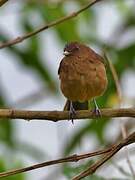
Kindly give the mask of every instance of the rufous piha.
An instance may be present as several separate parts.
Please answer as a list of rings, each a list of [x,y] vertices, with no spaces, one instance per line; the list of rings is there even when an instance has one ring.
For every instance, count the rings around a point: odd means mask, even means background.
[[[58,71],[60,82],[60,87],[63,94],[68,100],[66,104],[67,110],[69,110],[69,116],[72,120],[72,122],[75,115],[75,110],[82,109],[87,109],[88,104],[88,100],[94,100],[95,108],[94,112],[97,114],[100,114],[100,111],[96,103],[95,98],[102,95],[105,91],[107,87],[107,82],[108,84],[107,78],[106,71],[104,63],[104,59],[93,50],[89,47],[81,43],[77,42],[72,42],[70,43],[69,43],[65,46],[63,54],[64,54],[64,58],[61,60],[60,65]],[[81,107],[77,106],[77,102],[84,105],[84,106]]]

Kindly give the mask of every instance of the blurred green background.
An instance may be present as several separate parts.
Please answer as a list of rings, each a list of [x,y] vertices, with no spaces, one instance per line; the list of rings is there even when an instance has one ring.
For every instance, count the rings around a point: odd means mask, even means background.
[[[82,42],[90,46],[101,54],[105,47],[108,57],[112,62],[117,71],[121,86],[123,95],[123,106],[134,106],[135,92],[134,93],[135,85],[135,12],[134,10],[135,4],[134,0],[108,0],[96,4],[75,18],[65,22],[38,34],[17,45],[5,48],[0,50],[1,67],[0,70],[0,108],[11,107],[16,108],[53,110],[54,109],[62,109],[64,105],[64,98],[60,93],[57,72],[58,66],[62,57],[63,48],[66,43],[74,40]],[[14,0],[7,3],[0,8],[0,43],[11,39],[25,33],[33,31],[44,24],[46,24],[77,10],[90,1],[86,0],[54,0],[38,0],[27,0],[18,2]],[[53,126],[60,132],[56,134],[56,143],[57,149],[59,157],[75,153],[81,153],[103,148],[116,141],[121,138],[121,133],[119,123],[110,119],[104,119],[95,121],[89,120],[82,122],[77,122],[74,126],[69,125],[70,121],[65,123],[61,122],[56,125],[49,123],[44,129],[45,132],[47,127]],[[58,156],[53,156],[53,149],[50,154],[43,149],[36,145],[20,140],[17,129],[19,122],[9,120],[4,122],[1,118],[0,125],[0,171],[5,171],[9,169],[26,166],[32,163],[36,163],[50,159],[47,157],[55,158]],[[87,167],[94,159],[73,164],[65,164],[56,170],[51,169],[50,176],[44,179],[69,179]],[[103,96],[97,99],[97,101],[100,107],[118,107],[118,99],[114,82],[110,70],[107,65],[107,73],[109,82],[107,91]],[[111,169],[112,167],[120,173],[113,174],[115,179],[120,179],[121,176],[128,179],[132,179],[129,173],[125,173],[115,166],[113,162],[109,161]],[[109,172],[105,168],[91,178],[92,180],[105,179],[110,176]],[[12,180],[18,180],[33,179],[28,173],[2,179]],[[12,63],[19,72],[26,75],[20,79],[18,77],[8,78],[12,75],[13,67],[10,73],[10,66]],[[133,131],[133,121],[125,118],[125,124],[128,133]],[[29,89],[31,85],[28,83],[27,78],[32,78],[36,85],[35,91]],[[45,141],[39,140],[41,144],[53,143],[52,139],[55,141],[49,134]],[[26,132],[28,136],[34,129],[30,130],[33,122],[31,122],[28,129],[26,128]],[[42,123],[37,121],[37,129],[40,135],[40,125],[38,128],[38,123]],[[42,171],[42,177],[46,177],[47,172]],[[61,132],[65,139],[62,139],[60,144]],[[10,18],[15,20],[11,26]],[[43,179],[37,175],[35,179]],[[40,101],[43,101],[42,107],[40,107]],[[23,87],[18,88],[19,82]],[[124,159],[120,156],[119,162]],[[30,156],[30,161],[25,160]],[[13,97],[9,96],[12,91]],[[20,126],[26,123],[28,122],[23,122]],[[46,122],[42,122],[43,127]],[[42,132],[41,137],[45,136]],[[63,133],[67,133],[66,137]],[[7,62],[5,58],[9,60]]]

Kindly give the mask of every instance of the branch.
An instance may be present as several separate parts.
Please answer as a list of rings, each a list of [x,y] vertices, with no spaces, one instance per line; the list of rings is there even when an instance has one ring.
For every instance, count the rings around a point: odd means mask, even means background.
[[[91,166],[91,171],[90,169],[87,173],[89,172],[94,173],[98,167],[99,167],[110,158],[117,152],[122,148],[125,146],[126,146],[135,142],[135,132],[130,135],[130,136],[123,140],[119,143],[111,146],[110,147],[103,150],[101,150],[89,153],[80,155],[75,155],[77,154],[68,157],[45,162],[37,164],[23,168],[13,170],[5,172],[0,173],[0,178],[2,177],[6,177],[29,171],[36,169],[42,168],[42,167],[54,165],[63,163],[68,162],[76,162],[80,160],[88,158],[99,155],[106,154],[100,161]],[[73,180],[79,180],[79,179],[81,175],[74,177]],[[85,178],[84,173],[83,171],[82,175],[83,174],[83,178],[84,176]],[[85,174],[86,176],[86,171]]]
[[[62,23],[65,21],[69,20],[75,17],[80,14],[80,13],[84,11],[93,5],[100,1],[103,1],[101,0],[93,0],[89,2],[89,3],[79,10],[61,18],[48,24],[43,26],[36,30],[28,33],[20,37],[18,37],[14,39],[1,44],[0,45],[0,49],[10,46],[20,43],[25,40],[45,30],[52,27]]]
[[[0,7],[4,5],[8,0],[0,0]]]
[[[95,156],[104,154],[110,151],[111,151],[112,147],[108,148],[104,150],[101,150],[85,154],[79,155],[76,154],[69,156],[65,158],[58,159],[50,161],[48,161],[41,163],[30,166],[23,168],[18,169],[5,172],[0,173],[0,178],[3,177],[7,177],[13,175],[14,175],[25,172],[30,171],[32,170],[41,168],[47,166],[56,165],[54,164],[59,164],[67,162],[76,162],[83,159],[89,158]]]
[[[119,103],[119,109],[122,105],[122,91],[119,80],[117,72],[113,64],[108,58],[105,52],[104,51],[104,56],[106,60],[107,60],[112,74],[115,84],[117,92]],[[126,148],[126,159],[129,166],[130,172],[131,170],[132,175],[134,178],[135,180],[135,173],[130,160],[129,155],[128,149],[126,146],[125,150]],[[121,131],[123,138],[123,139],[127,137],[127,132],[125,124],[120,121]]]
[[[68,120],[69,118],[69,112],[67,111],[32,111],[24,110],[6,109],[0,109],[0,118],[20,119],[31,120],[39,119],[42,120],[47,120],[55,122],[63,120]],[[76,111],[76,116],[75,114],[74,120],[79,119],[85,119],[92,118],[92,119],[104,117],[105,118],[122,117],[134,117],[135,119],[135,108],[123,108],[119,109],[101,109],[101,116],[96,116],[92,111],[86,110]]]
[[[128,137],[124,139],[119,143],[113,146],[112,150],[105,155],[104,156],[103,158],[92,165],[86,170],[77,176],[72,179],[73,180],[81,180],[83,178],[88,176],[92,174],[101,166],[115,154],[121,149],[125,146],[126,146],[130,144],[135,143],[135,132],[133,132],[133,133],[128,136]]]
[[[110,69],[114,82],[115,85],[118,98],[119,106],[120,108],[122,101],[122,92],[120,84],[118,77],[118,75],[114,66],[112,62],[108,57],[105,51],[104,52],[104,57],[108,63]]]

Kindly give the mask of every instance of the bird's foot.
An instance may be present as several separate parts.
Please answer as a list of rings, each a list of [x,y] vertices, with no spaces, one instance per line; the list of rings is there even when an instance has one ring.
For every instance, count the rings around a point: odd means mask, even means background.
[[[93,115],[97,116],[101,116],[101,112],[99,108],[95,107],[92,111]]]
[[[93,111],[92,111],[95,116],[100,117],[101,117],[101,112],[97,104],[95,99],[94,98],[94,103],[95,107]]]
[[[74,124],[74,120],[73,122],[75,115],[76,117],[76,112],[73,106],[72,102],[70,102],[70,106],[69,115],[69,120],[71,120],[72,124]]]

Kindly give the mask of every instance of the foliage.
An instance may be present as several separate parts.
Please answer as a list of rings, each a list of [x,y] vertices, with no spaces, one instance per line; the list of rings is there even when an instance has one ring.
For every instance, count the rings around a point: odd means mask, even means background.
[[[126,42],[125,46],[122,43],[122,37],[133,28],[135,28],[135,19],[134,6],[130,5],[124,0],[115,0],[106,2],[109,6],[113,6],[115,10],[118,14],[120,19],[119,22],[113,31],[108,41],[107,41],[100,37],[98,26],[99,12],[101,6],[105,6],[103,1],[102,5],[98,4],[97,5],[84,12],[77,17],[73,19],[56,26],[51,30],[55,35],[59,45],[60,43],[62,47],[66,42],[74,40],[80,41],[96,47],[101,50],[105,47],[109,56],[113,63],[120,79],[120,82],[127,70],[135,70],[135,42]],[[67,1],[60,1],[57,3],[50,1],[34,1],[30,0],[24,2],[20,4],[21,10],[19,24],[20,28],[24,33],[32,31],[39,25],[38,21],[36,27],[35,22],[29,18],[36,14],[40,22],[46,23],[51,22],[63,16],[65,16],[71,12],[70,8],[77,9],[83,6],[87,1],[78,0],[78,1],[73,0]],[[56,81],[57,77],[53,77],[52,73],[48,70],[47,65],[47,57],[41,58],[40,52],[42,41],[40,34],[28,39],[23,45],[13,46],[6,48],[7,53],[13,54],[16,56],[15,60],[24,68],[29,69],[35,72],[40,79],[43,86],[50,91],[55,95],[58,93],[57,88],[57,83]],[[98,122],[93,121],[89,121],[82,127],[76,132],[73,135],[70,142],[66,145],[64,150],[64,154],[68,154],[74,150],[83,140],[85,136],[89,136],[94,135],[96,138],[99,144],[106,144],[105,134],[107,126],[111,121],[104,119]],[[6,147],[12,150],[16,149],[17,145],[15,141],[13,141],[13,124],[11,121],[3,120],[6,122],[0,121],[0,143],[4,143]],[[110,71],[107,67],[107,71],[109,82],[108,88],[104,96],[101,97],[97,100],[100,107],[114,106],[117,104],[112,104],[111,99],[113,97],[117,99],[116,88]],[[1,86],[0,93],[0,107],[8,107],[8,105],[4,91]],[[78,168],[70,168],[70,166],[66,167],[63,173],[69,178],[71,177],[72,171],[76,172],[76,169],[83,169],[82,164]],[[0,41],[5,41],[9,39],[5,28],[4,31],[0,30]],[[2,170],[6,170],[6,167],[4,163],[4,156],[0,164]],[[103,179],[95,175],[90,179],[96,180]],[[23,176],[20,175],[13,178],[14,179],[23,179]],[[110,28],[108,24],[106,24],[106,28]],[[46,31],[41,34],[45,35]],[[6,179],[12,179],[11,177]],[[107,143],[111,143],[111,141]]]
[[[24,175],[20,174],[18,175],[6,177],[1,178],[1,180],[19,180],[17,179],[22,180],[26,177]],[[1,158],[0,161],[0,171],[3,172],[7,170],[7,168],[9,168],[3,158]],[[15,168],[19,166],[21,167],[22,166],[20,162],[16,161],[14,164],[12,161],[12,164],[10,168]]]

